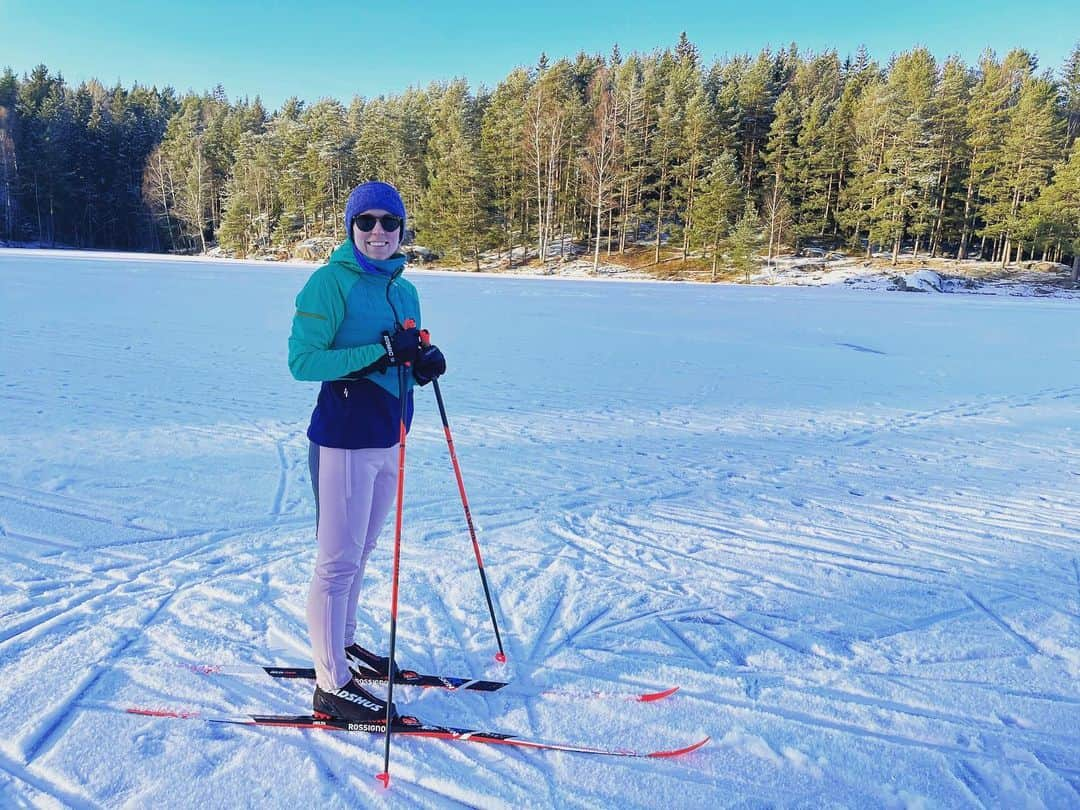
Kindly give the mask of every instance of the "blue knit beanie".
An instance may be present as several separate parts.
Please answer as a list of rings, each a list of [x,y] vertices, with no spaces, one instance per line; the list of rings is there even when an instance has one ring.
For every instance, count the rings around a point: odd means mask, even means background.
[[[404,239],[406,210],[400,195],[396,188],[390,184],[378,181],[370,181],[362,184],[353,189],[348,198],[345,211],[345,228],[351,242],[352,234],[352,221],[355,216],[368,210],[376,210],[381,209],[401,218],[402,222],[400,232]]]

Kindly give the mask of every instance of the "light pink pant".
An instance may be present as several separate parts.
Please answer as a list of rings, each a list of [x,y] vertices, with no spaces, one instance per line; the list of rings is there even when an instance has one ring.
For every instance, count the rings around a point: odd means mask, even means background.
[[[344,648],[354,640],[358,597],[366,563],[395,500],[399,447],[349,450],[312,445],[309,460],[317,505],[317,557],[307,603],[307,618],[318,685],[324,690],[340,689],[350,678]]]

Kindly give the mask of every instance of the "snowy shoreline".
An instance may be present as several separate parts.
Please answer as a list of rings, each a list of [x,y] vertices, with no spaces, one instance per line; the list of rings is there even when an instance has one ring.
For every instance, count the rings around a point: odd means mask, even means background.
[[[705,286],[781,286],[826,287],[841,285],[858,289],[885,292],[913,292],[968,295],[986,295],[1041,298],[1080,299],[1080,289],[1062,286],[1062,278],[1013,266],[1003,269],[994,262],[934,260],[923,262],[905,256],[897,267],[883,267],[863,259],[849,258],[827,261],[820,259],[783,256],[760,268],[748,281],[705,281],[693,279],[663,279],[617,264],[603,263],[594,274],[591,261],[581,260],[552,264],[547,268],[528,267],[494,270],[489,267],[478,271],[462,266],[448,267],[435,264],[409,264],[407,271],[411,274],[447,275],[477,278],[530,278],[551,280],[700,285]],[[74,249],[0,246],[0,252],[10,254],[51,255],[114,262],[161,262],[229,264],[266,268],[316,268],[322,262],[300,259],[242,259],[208,254],[196,255],[172,255]],[[1068,276],[1063,266],[1062,277]]]

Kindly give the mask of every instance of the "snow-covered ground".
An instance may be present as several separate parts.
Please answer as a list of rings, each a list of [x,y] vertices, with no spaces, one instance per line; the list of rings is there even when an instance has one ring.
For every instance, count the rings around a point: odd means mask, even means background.
[[[837,285],[817,288],[590,282],[413,272],[427,321],[451,366],[442,384],[510,660],[500,667],[432,393],[420,391],[408,463],[398,661],[418,669],[515,680],[519,696],[396,691],[399,705],[427,719],[545,738],[651,749],[713,736],[709,745],[678,760],[627,760],[408,739],[394,741],[390,791],[380,788],[381,738],[132,717],[109,707],[135,705],[224,713],[308,710],[308,683],[194,674],[176,663],[308,663],[303,605],[315,549],[304,432],[315,389],[291,380],[284,361],[294,297],[311,267],[0,250],[0,806],[114,807],[455,807],[1076,807],[1080,801],[1080,313],[1072,300],[883,293]],[[361,641],[385,644],[391,543],[389,526],[372,562],[360,612]],[[537,695],[547,687],[616,693],[678,685],[680,693],[657,704]]]
[[[890,263],[887,256],[875,255],[875,263],[859,258],[829,254],[829,260],[815,258],[780,257],[751,276],[751,284],[822,286],[844,284],[857,289],[889,291],[1057,298],[1062,299],[1080,299],[1080,289],[1072,288],[1070,271],[1063,265],[1045,265],[1056,269],[1052,272],[1011,265],[1003,270],[998,263],[971,260],[961,261],[939,259],[919,260],[907,254],[895,267]]]

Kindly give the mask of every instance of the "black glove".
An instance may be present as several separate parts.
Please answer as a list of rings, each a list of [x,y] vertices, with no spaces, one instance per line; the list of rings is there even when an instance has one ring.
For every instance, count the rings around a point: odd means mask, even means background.
[[[434,345],[428,345],[422,349],[413,365],[413,377],[419,385],[423,386],[445,373],[446,369],[446,362],[443,353]]]
[[[383,332],[382,339],[382,344],[386,352],[386,365],[390,367],[412,363],[416,360],[421,348],[421,338],[419,330],[414,327],[405,329],[399,329],[392,334],[388,332]]]

